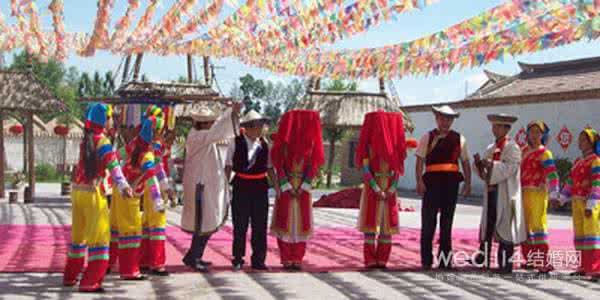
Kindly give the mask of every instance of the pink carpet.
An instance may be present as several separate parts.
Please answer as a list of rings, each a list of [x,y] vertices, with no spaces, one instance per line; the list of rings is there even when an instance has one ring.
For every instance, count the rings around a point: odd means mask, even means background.
[[[36,225],[0,225],[0,235],[3,239],[0,243],[0,272],[62,272],[65,260],[66,249],[70,239],[70,226]],[[330,228],[319,228],[314,237],[309,243],[304,270],[309,272],[361,270],[362,266],[362,234],[350,227],[334,227]],[[411,228],[402,228],[400,233],[393,238],[394,245],[389,267],[394,269],[409,270],[420,267],[419,242],[419,229]],[[226,227],[211,238],[204,259],[214,262],[214,271],[229,271],[232,236],[232,227]],[[167,250],[167,261],[168,269],[173,272],[186,272],[191,270],[181,264],[181,259],[190,243],[191,236],[176,227],[168,227],[167,232],[168,237]],[[453,233],[453,245],[455,251],[462,250],[471,254],[478,246],[476,229],[455,229]],[[572,250],[572,230],[551,230],[550,241],[552,250]],[[278,252],[275,239],[269,236],[267,265],[274,267],[273,271],[280,271]],[[249,252],[245,260],[249,261]]]

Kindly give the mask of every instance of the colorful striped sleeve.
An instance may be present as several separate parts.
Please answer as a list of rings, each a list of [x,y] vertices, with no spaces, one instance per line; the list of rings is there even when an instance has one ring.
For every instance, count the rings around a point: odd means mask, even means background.
[[[562,189],[559,199],[562,205],[571,201],[572,193],[572,189],[573,181],[571,177],[569,176],[566,181]]]
[[[97,154],[101,161],[105,169],[109,171],[114,184],[116,184],[120,191],[122,191],[129,187],[129,185],[126,180],[124,176],[120,165],[117,159],[116,153],[114,152],[113,147],[108,138],[104,136],[97,140],[96,148]]]
[[[313,177],[316,175],[312,173],[310,164],[305,164],[305,168],[302,183],[300,187],[300,189],[304,190],[305,192],[309,193],[312,191],[312,187]]]
[[[558,199],[560,191],[559,182],[559,178],[557,170],[553,156],[550,151],[546,150],[542,155],[541,159],[543,168],[544,168],[544,173],[546,177],[547,187],[550,199]]]
[[[162,147],[160,143],[154,143],[155,166],[155,172],[160,185],[161,191],[165,191],[169,189],[169,183],[168,176],[167,176],[161,159],[162,155]]]
[[[401,175],[397,172],[394,172],[393,176],[392,181],[387,191],[388,193],[392,193],[396,192],[399,186],[400,176]]]
[[[369,164],[369,158],[364,158],[363,161],[362,171],[364,180],[366,184],[368,184],[374,192],[378,193],[382,192],[376,181],[370,169]]]
[[[592,163],[591,168],[591,176],[592,186],[591,190],[590,195],[587,202],[587,209],[592,209],[596,207],[600,202],[600,158],[597,157]]]
[[[154,156],[152,152],[146,152],[142,159],[140,164],[143,175],[144,173],[143,178],[145,182],[145,185],[150,194],[151,199],[154,205],[155,210],[159,211],[164,210],[164,206],[161,192],[159,183],[156,174],[155,160]]]

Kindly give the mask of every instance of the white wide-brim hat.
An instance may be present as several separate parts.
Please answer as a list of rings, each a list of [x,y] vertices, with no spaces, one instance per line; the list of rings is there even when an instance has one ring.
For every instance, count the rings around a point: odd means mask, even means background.
[[[270,119],[263,116],[259,113],[254,110],[251,110],[243,116],[240,120],[240,125],[242,126],[247,125],[251,123],[258,122],[266,122]]]
[[[200,107],[200,108],[192,112],[191,113],[191,117],[194,121],[199,122],[211,122],[216,120],[217,118],[217,114],[211,109],[207,107]]]
[[[458,118],[460,115],[461,114],[457,112],[447,105],[444,105],[440,107],[438,106],[432,106],[432,109],[434,113],[437,113],[446,116],[454,118]]]

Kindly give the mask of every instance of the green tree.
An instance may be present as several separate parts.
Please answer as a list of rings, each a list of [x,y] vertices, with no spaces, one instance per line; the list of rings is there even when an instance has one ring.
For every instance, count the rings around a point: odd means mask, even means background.
[[[266,86],[262,80],[256,80],[251,74],[247,74],[239,79],[241,84],[239,87],[244,103],[245,109],[244,113],[245,113],[253,109],[259,112],[261,111],[261,100],[266,94]]]
[[[339,141],[343,140],[347,135],[347,130],[343,128],[332,127],[334,128],[323,128],[323,137],[328,140],[330,145],[329,150],[329,156],[327,168],[327,178],[326,183],[327,189],[331,187],[332,176],[335,159],[335,144]],[[357,84],[354,82],[348,82],[341,80],[335,80],[328,82],[326,82],[324,86],[326,91],[357,91]]]

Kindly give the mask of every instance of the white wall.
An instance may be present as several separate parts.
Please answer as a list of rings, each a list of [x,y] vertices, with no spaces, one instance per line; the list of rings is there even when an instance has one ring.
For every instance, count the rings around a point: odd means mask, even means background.
[[[44,162],[56,166],[62,164],[63,150],[63,139],[55,137],[34,137],[34,143],[35,159],[36,163]],[[22,170],[23,166],[23,137],[8,136],[4,139],[6,160],[8,168],[15,170]],[[79,156],[79,149],[80,139],[67,139],[67,163],[72,165],[76,163]]]
[[[455,121],[453,128],[465,136],[471,156],[476,153],[482,153],[487,146],[494,141],[491,132],[491,126],[487,119],[487,115],[491,113],[507,113],[519,116],[519,120],[513,127],[511,134],[514,137],[521,127],[525,127],[533,119],[543,119],[551,129],[551,139],[548,145],[555,157],[566,157],[572,160],[580,155],[577,145],[577,136],[581,130],[589,124],[595,129],[600,130],[600,99],[589,100],[556,102],[541,104],[533,104],[494,106],[474,108],[457,109],[461,114],[460,118]],[[414,137],[419,139],[423,134],[436,127],[432,111],[408,113],[415,123]],[[416,182],[414,174],[415,158],[413,150],[405,163],[406,175],[401,181],[401,188],[405,189],[414,190]],[[562,129],[565,124],[573,135],[573,142],[565,153],[556,140],[557,133]],[[473,181],[473,192],[480,195],[483,190],[483,182],[474,176]]]

